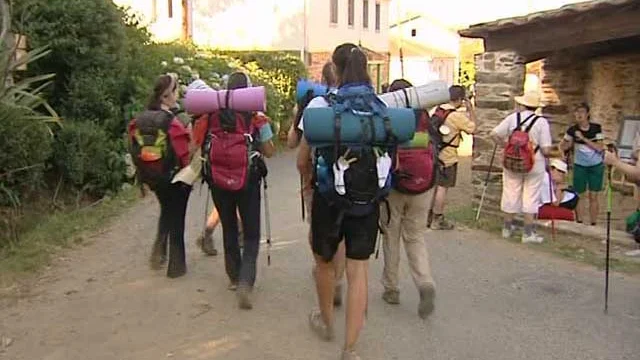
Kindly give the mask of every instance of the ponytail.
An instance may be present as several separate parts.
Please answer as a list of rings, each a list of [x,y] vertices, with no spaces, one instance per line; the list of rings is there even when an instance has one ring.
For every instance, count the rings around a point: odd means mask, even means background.
[[[345,43],[336,48],[332,56],[333,63],[335,64],[339,79],[339,85],[342,86],[348,83],[362,83],[371,84],[371,79],[367,70],[367,57],[356,45],[349,43]]]

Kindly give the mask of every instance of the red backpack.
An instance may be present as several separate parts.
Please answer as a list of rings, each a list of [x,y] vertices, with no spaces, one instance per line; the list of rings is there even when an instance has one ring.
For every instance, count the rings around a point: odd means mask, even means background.
[[[208,182],[209,186],[213,186],[230,191],[239,191],[245,187],[249,176],[250,160],[250,153],[255,148],[254,144],[258,140],[255,136],[256,130],[252,123],[253,113],[237,112],[230,110],[221,110],[210,114],[207,134],[204,141],[202,153],[206,160],[203,167],[203,178]]]
[[[509,136],[508,141],[505,147],[503,158],[503,167],[508,170],[515,173],[524,174],[530,172],[534,166],[535,154],[538,149],[530,139],[529,132],[539,117],[533,113],[521,122],[521,115],[518,111],[517,116],[517,122],[515,130]],[[526,123],[527,126],[523,128]]]
[[[416,116],[417,125],[415,134],[422,133],[428,134],[428,143],[426,147],[414,147],[408,148],[402,147],[398,147],[396,154],[396,167],[394,170],[394,188],[400,192],[408,194],[418,194],[423,193],[431,189],[434,184],[437,162],[438,164],[438,149],[439,147],[438,138],[432,135],[433,130],[429,129],[434,125],[430,121],[428,114],[424,111],[417,111]]]

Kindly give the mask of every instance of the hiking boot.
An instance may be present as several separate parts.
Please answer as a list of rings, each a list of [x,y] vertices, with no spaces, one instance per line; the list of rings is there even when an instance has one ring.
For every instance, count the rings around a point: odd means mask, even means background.
[[[151,255],[149,261],[151,270],[159,270],[166,263],[167,259],[166,252],[167,254],[167,247],[166,238],[164,239],[157,239],[154,243],[152,249]]]
[[[382,296],[382,299],[389,304],[396,305],[400,303],[399,295],[399,291],[395,290],[385,290]]]
[[[445,219],[443,215],[436,215],[433,222],[432,221],[431,229],[434,230],[450,230],[454,229],[454,225],[450,222]]]
[[[342,284],[337,284],[335,287],[334,297],[333,304],[334,302],[334,306],[339,307],[342,305]]]
[[[203,253],[208,256],[217,256],[218,252],[215,246],[212,234],[206,230],[205,234],[201,234],[196,240],[197,244],[200,248]]]
[[[333,341],[334,335],[333,328],[325,324],[322,318],[320,310],[313,310],[309,316],[309,323],[311,328],[322,340],[327,341]]]
[[[421,319],[426,319],[428,315],[429,315],[433,312],[434,308],[435,289],[433,285],[429,284],[419,290],[420,301],[418,307],[418,314]]]
[[[502,237],[505,239],[509,239],[513,235],[513,231],[512,228],[509,228],[503,227],[502,232]]]
[[[237,288],[237,292],[236,294],[238,302],[240,309],[247,310],[251,310],[253,307],[250,297],[251,297],[252,290],[250,286],[246,285],[239,285]]]
[[[344,349],[342,355],[341,360],[361,360],[361,356],[360,358],[355,351],[356,350],[350,349],[352,350],[348,350]]]

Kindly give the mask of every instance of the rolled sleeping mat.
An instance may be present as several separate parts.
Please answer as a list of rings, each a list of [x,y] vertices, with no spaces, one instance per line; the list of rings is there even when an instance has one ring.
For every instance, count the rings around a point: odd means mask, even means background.
[[[379,116],[373,116],[373,131],[369,118],[356,115],[351,112],[346,112],[341,115],[340,142],[346,145],[358,145],[363,143],[383,145],[386,141],[386,135],[383,118]],[[325,108],[308,108],[304,110],[303,117],[304,135],[308,143],[312,146],[322,146],[335,144],[335,136],[334,131],[335,115],[332,108],[327,107]],[[402,108],[388,108],[387,113],[390,120],[391,128],[399,143],[404,143],[410,141],[414,136],[416,128],[415,114],[412,109]],[[367,137],[363,140],[363,127],[361,123],[361,119],[365,119],[364,123],[366,129]],[[372,138],[375,133],[375,139]]]
[[[229,90],[195,89],[187,91],[184,100],[185,110],[191,114],[202,114],[214,112],[214,111],[227,108],[226,101],[227,91],[230,91],[228,109],[239,111],[266,111],[266,92],[262,85],[257,87],[252,87]]]
[[[325,95],[329,88],[325,85],[317,83],[307,80],[302,79],[298,81],[296,89],[296,101],[302,100],[310,89],[313,93],[313,97]]]
[[[445,103],[449,101],[449,92],[447,84],[444,81],[436,80],[420,86],[412,87],[388,93],[382,94],[379,96],[390,108],[410,107],[414,109],[428,109],[441,104]]]

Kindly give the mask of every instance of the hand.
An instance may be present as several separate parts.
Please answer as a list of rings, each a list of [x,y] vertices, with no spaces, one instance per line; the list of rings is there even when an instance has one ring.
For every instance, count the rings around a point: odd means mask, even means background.
[[[604,155],[604,162],[605,164],[610,166],[615,164],[618,160],[618,157],[616,153],[608,150],[605,150]]]
[[[576,131],[575,134],[576,139],[583,141],[585,138],[581,131]]]
[[[463,103],[465,107],[465,108],[469,110],[473,108],[473,106],[469,99],[465,99],[464,98]]]

